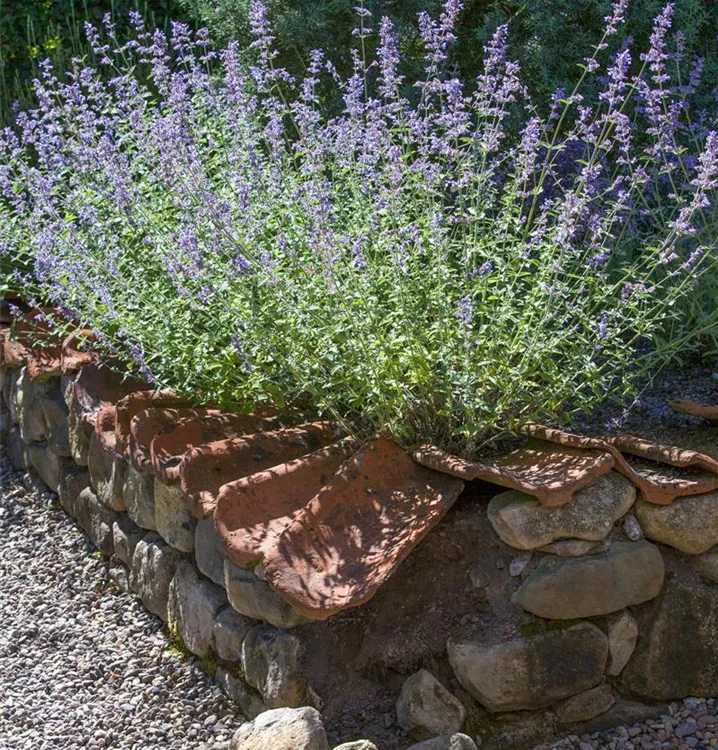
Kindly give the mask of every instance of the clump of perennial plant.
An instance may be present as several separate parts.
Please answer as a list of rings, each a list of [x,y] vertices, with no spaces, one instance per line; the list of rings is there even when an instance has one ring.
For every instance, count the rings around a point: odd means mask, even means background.
[[[36,86],[38,109],[18,114],[17,127],[2,134],[0,233],[4,267],[24,292],[63,308],[156,384],[227,406],[274,402],[337,418],[361,438],[388,428],[404,444],[427,439],[466,455],[527,419],[566,418],[611,396],[624,397],[635,379],[697,332],[681,329],[682,340],[665,343],[662,334],[704,272],[715,267],[715,214],[710,210],[718,178],[718,137],[701,114],[691,112],[689,100],[700,84],[701,60],[684,62],[672,42],[670,2],[656,20],[649,50],[638,51],[620,40],[627,0],[617,0],[574,92],[557,92],[545,111],[528,101],[518,64],[506,58],[507,27],[499,27],[485,51],[483,73],[473,82],[457,78],[450,56],[461,0],[448,0],[439,19],[419,17],[426,64],[422,80],[405,81],[393,25],[359,6],[353,76],[343,80],[320,50],[313,53],[301,80],[278,68],[265,6],[252,6],[253,42],[247,56],[234,45],[215,53],[206,34],[175,23],[171,35],[148,31],[135,15],[136,38],[121,43],[108,20],[103,31],[88,28],[98,67],[78,62],[63,83],[48,66]],[[597,101],[583,100],[581,85],[595,75],[604,85]],[[378,58],[368,61],[361,52],[369,35],[378,35]]]

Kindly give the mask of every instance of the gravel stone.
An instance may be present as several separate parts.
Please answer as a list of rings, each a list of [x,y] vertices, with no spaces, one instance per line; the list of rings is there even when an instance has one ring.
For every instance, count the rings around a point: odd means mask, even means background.
[[[718,747],[718,742],[715,731],[718,726],[718,699],[712,698],[705,699],[689,697],[680,702],[670,704],[667,714],[646,720],[629,726],[620,725],[610,729],[581,735],[581,742],[576,742],[579,738],[574,734],[553,742],[536,746],[533,750],[587,750],[649,750],[685,750],[689,748],[705,749]],[[656,713],[662,710],[657,706]]]
[[[224,750],[243,719],[237,707],[226,698],[195,657],[179,658],[169,646],[160,620],[147,611],[134,595],[119,592],[109,576],[109,564],[93,555],[89,540],[63,510],[53,495],[24,490],[21,475],[8,465],[4,446],[0,446],[0,671],[0,749],[5,750],[76,750],[80,748],[111,748],[117,750]]]

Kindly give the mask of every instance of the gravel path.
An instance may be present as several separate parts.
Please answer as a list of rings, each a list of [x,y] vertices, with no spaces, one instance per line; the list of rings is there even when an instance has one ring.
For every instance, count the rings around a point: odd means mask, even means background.
[[[214,750],[225,747],[242,718],[193,658],[180,658],[169,648],[159,619],[148,613],[134,596],[119,592],[108,577],[107,566],[50,493],[44,495],[23,486],[22,476],[11,470],[0,445],[0,750],[29,750],[99,748]]]
[[[571,735],[559,741],[537,747],[533,750],[701,750],[718,747],[718,701],[712,698],[708,699],[687,698],[680,702],[671,703],[663,716],[637,724],[622,726],[589,735]]]

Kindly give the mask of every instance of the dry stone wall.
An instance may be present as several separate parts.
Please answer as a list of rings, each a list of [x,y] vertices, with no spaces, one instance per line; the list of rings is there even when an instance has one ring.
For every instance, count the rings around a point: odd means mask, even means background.
[[[516,490],[470,484],[418,465],[397,446],[379,446],[391,460],[387,470],[377,447],[356,446],[325,423],[306,423],[300,415],[235,415],[193,407],[170,393],[153,393],[142,383],[121,379],[92,356],[65,343],[56,363],[46,354],[42,369],[5,331],[1,371],[0,435],[13,465],[48,486],[107,559],[117,586],[134,591],[189,651],[212,662],[218,683],[238,703],[248,720],[232,741],[233,750],[325,750],[342,740],[341,750],[461,750],[530,747],[557,735],[621,723],[629,710],[636,716],[659,714],[668,699],[718,695],[718,492],[706,492],[660,505],[644,500],[624,474],[605,469],[559,505]],[[708,428],[699,433],[705,453],[718,456],[718,438]],[[340,536],[354,537],[355,547],[348,550]]]

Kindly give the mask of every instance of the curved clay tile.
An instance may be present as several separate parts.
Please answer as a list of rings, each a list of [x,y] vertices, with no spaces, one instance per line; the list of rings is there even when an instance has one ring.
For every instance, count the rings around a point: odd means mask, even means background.
[[[61,363],[61,371],[64,376],[77,371],[86,365],[99,363],[99,353],[91,350],[90,346],[96,339],[95,335],[90,329],[83,329],[75,332],[66,337],[62,342],[60,355]]]
[[[358,606],[368,601],[422,539],[439,521],[454,502],[463,488],[464,482],[416,464],[409,454],[390,440],[380,438],[367,444],[341,466],[317,494],[295,517],[265,554],[264,569],[269,585],[299,611],[313,619],[326,619],[346,608]]]
[[[700,402],[688,399],[683,399],[670,402],[669,405],[674,411],[685,414],[702,418],[714,424],[718,424],[718,406],[715,406]]]
[[[223,485],[219,491],[214,517],[216,528],[229,556],[237,565],[246,566],[261,561],[267,551],[271,549],[280,535],[293,519],[321,489],[347,458],[358,449],[359,445],[353,440],[347,438],[293,460]]]
[[[29,351],[22,342],[12,337],[10,328],[3,328],[0,332],[0,363],[3,367],[12,368],[19,368],[25,365],[29,356]]]
[[[718,476],[714,473],[718,468],[716,461],[709,456],[693,451],[655,444],[643,439],[630,436],[612,437],[605,439],[574,434],[536,424],[530,424],[521,429],[524,434],[564,446],[606,451],[612,455],[615,461],[615,469],[635,484],[646,501],[656,504],[670,504],[676,497],[697,495],[713,491],[718,488]],[[700,476],[680,477],[654,475],[638,469],[631,465],[622,454],[622,450],[635,456],[681,468],[695,468],[708,471]]]
[[[119,454],[124,455],[128,452],[130,437],[131,422],[138,413],[146,409],[155,408],[190,408],[191,405],[186,398],[177,396],[174,392],[169,390],[159,391],[146,390],[138,391],[129,394],[117,402],[115,430],[116,436],[116,449]]]
[[[197,519],[208,518],[214,511],[217,495],[221,486],[227,483],[286,462],[312,452],[336,440],[338,436],[330,422],[316,422],[269,432],[262,432],[243,437],[217,441],[196,447],[184,454],[180,464],[180,475],[181,487],[188,499],[191,514]]]
[[[4,367],[17,368],[27,365],[29,374],[32,380],[60,373],[59,342],[51,327],[44,318],[58,314],[55,308],[32,308],[19,317],[13,318],[12,325],[2,329],[0,344],[0,362]],[[40,320],[35,319],[40,316]]]
[[[92,420],[96,412],[103,406],[109,404],[115,404],[128,395],[136,391],[150,389],[147,384],[132,378],[127,378],[111,368],[100,365],[91,364],[83,367],[79,372],[73,384],[73,393],[71,413],[83,421]]]
[[[179,480],[180,461],[183,455],[193,448],[220,440],[235,438],[271,428],[272,418],[223,412],[212,413],[212,410],[206,410],[206,415],[200,418],[180,419],[165,432],[158,434],[152,439],[150,447],[151,460],[155,474],[165,483],[172,483]]]
[[[216,409],[198,408],[162,408],[158,406],[144,409],[136,414],[130,422],[130,432],[128,448],[130,461],[134,468],[143,473],[154,473],[154,468],[151,456],[151,445],[154,438],[172,430],[178,421],[195,421],[214,415],[219,415],[223,412]]]
[[[423,445],[413,452],[414,459],[423,466],[469,481],[479,479],[534,495],[546,507],[560,506],[569,502],[576,491],[588,485],[613,468],[614,460],[607,452],[586,447],[566,444],[553,445],[545,441],[535,440],[524,447],[502,456],[481,461],[471,461],[453,456],[433,445]]]

